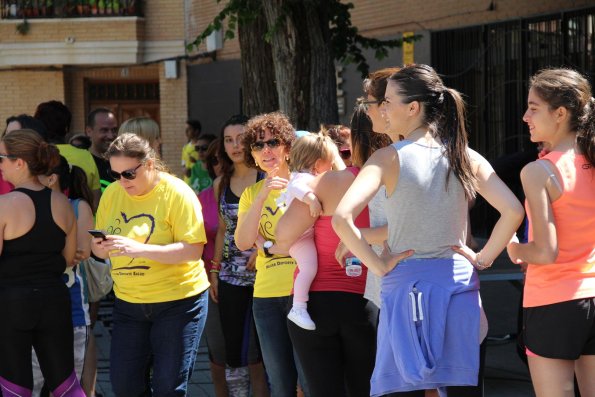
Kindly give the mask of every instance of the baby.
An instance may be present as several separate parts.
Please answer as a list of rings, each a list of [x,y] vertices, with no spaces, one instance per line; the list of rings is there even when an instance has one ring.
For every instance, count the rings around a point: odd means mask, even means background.
[[[344,169],[345,165],[339,156],[337,147],[330,137],[323,134],[308,134],[296,140],[291,149],[289,165],[291,172],[290,180],[286,190],[279,198],[277,204],[288,207],[295,198],[308,205],[311,217],[318,217],[322,212],[322,206],[308,184],[317,176],[333,168]],[[312,282],[317,272],[317,254],[314,239],[313,227],[310,227],[289,249],[289,254],[296,260],[299,270],[294,282],[294,291],[293,306],[287,317],[303,329],[312,330],[316,328],[307,310],[308,293]]]

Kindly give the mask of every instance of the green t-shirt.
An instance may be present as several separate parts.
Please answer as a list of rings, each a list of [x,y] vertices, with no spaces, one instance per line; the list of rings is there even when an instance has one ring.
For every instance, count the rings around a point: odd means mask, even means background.
[[[202,161],[198,161],[191,167],[191,174],[189,182],[190,187],[194,190],[197,194],[213,185],[209,174]]]

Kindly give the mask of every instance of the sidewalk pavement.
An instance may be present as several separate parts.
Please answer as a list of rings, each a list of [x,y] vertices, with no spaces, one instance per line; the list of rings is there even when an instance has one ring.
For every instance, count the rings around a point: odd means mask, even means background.
[[[481,287],[481,293],[490,327],[486,358],[485,381],[485,392],[484,397],[535,397],[527,369],[517,355],[516,350],[516,342],[514,337],[517,331],[517,317],[521,286],[518,281],[499,281],[483,281]],[[98,380],[97,391],[102,393],[104,397],[114,397],[109,380],[109,356],[110,334],[109,329],[111,317],[110,312],[111,308],[107,305],[100,308],[100,319],[95,327],[98,349]],[[214,390],[211,381],[207,348],[202,339],[188,393],[188,397],[215,397]],[[506,269],[494,269],[495,273]]]

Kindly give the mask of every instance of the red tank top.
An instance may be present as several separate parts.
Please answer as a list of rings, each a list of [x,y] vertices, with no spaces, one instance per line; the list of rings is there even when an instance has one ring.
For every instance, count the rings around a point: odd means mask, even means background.
[[[317,251],[318,267],[317,273],[310,287],[310,291],[336,291],[354,293],[363,295],[365,288],[367,273],[367,268],[362,265],[362,274],[357,277],[351,277],[346,275],[345,268],[338,263],[335,258],[335,252],[340,240],[332,227],[331,220],[332,216],[320,216],[314,225],[314,240]],[[355,225],[359,228],[366,228],[370,226],[368,206],[367,206],[355,220]],[[350,167],[347,169],[355,175],[360,171],[356,168]],[[300,270],[296,268],[296,274]]]

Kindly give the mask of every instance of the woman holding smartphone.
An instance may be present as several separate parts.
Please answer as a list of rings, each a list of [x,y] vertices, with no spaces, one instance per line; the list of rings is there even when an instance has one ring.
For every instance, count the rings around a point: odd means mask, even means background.
[[[185,395],[206,317],[208,280],[200,259],[206,239],[200,205],[196,194],[181,180],[165,172],[164,167],[146,140],[134,134],[126,133],[117,137],[107,150],[106,155],[110,162],[112,176],[118,181],[110,185],[103,194],[97,211],[96,228],[107,231],[107,239],[93,238],[92,249],[94,254],[102,258],[110,257],[116,297],[113,316],[114,322],[111,349],[111,382],[115,394],[122,397],[137,396],[145,393],[148,362],[153,356],[152,389],[153,396]]]

